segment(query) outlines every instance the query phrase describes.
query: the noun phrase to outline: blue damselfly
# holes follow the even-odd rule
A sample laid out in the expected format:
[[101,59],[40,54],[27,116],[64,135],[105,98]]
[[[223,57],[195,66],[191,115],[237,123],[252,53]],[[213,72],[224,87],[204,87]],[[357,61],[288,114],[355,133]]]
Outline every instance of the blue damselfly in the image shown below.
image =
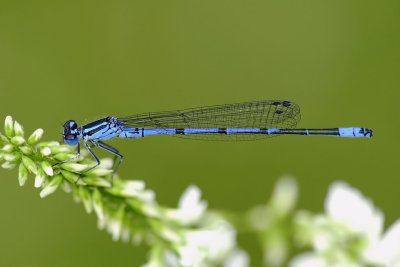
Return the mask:
[[139,138],[156,135],[170,135],[203,140],[230,140],[234,141],[253,140],[280,135],[330,136],[367,138],[372,137],[372,130],[368,128],[357,127],[314,129],[301,129],[295,128],[300,118],[300,110],[298,105],[289,101],[268,100],[262,101],[248,102],[195,108],[163,112],[147,113],[118,118],[110,116],[79,127],[75,120],[68,120],[64,125],[63,139],[66,143],[73,146],[77,145],[77,156],[58,163],[63,163],[77,159],[80,155],[80,139],[97,163],[84,172],[91,170],[99,165],[100,161],[91,147],[98,147],[107,151],[120,159],[114,170],[116,171],[123,159],[123,155],[115,148],[102,141],[114,138]]

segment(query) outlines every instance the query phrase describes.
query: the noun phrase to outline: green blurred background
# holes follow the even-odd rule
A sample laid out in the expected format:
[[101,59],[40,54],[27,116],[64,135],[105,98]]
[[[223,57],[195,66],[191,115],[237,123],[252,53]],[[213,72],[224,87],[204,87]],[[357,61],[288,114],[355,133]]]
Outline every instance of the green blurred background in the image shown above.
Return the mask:
[[[267,99],[287,99],[297,102],[302,108],[301,127],[365,126],[376,130],[372,140],[343,139],[324,137],[283,137],[254,142],[203,142],[164,137],[154,137],[138,140],[117,140],[112,142],[126,157],[119,174],[126,179],[141,179],[156,192],[158,201],[164,205],[175,205],[182,191],[191,183],[200,186],[211,208],[243,211],[268,199],[274,183],[279,176],[289,174],[296,177],[300,186],[299,207],[321,212],[327,189],[332,181],[341,179],[360,189],[385,211],[387,226],[400,216],[400,178],[398,174],[400,71],[400,1],[305,1],[217,0],[187,1],[0,1],[0,118],[11,115],[25,126],[27,133],[42,126],[47,140],[60,140],[61,124],[71,118],[83,124],[106,115],[122,116],[151,111],[160,111],[208,105]],[[71,196],[60,191],[44,200],[39,198],[39,191],[33,188],[33,178],[22,189],[18,185],[16,172],[0,169],[0,266],[138,266],[145,261],[147,248],[112,242],[110,236],[97,230],[95,216],[85,214],[83,207],[73,203]],[[255,256],[254,265],[260,265],[260,253],[254,239],[243,235],[242,244]]]

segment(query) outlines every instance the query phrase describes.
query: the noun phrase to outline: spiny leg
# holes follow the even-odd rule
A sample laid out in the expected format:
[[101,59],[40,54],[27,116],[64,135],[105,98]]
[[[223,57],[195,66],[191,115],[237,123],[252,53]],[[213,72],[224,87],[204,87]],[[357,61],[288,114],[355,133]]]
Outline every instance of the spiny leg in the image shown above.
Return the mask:
[[81,174],[87,173],[89,171],[95,168],[100,164],[100,160],[99,159],[93,151],[89,144],[87,143],[90,143],[95,144],[89,141],[88,142],[84,142],[84,144],[87,149],[96,161],[96,164],[88,169],[82,172]]
[[119,160],[115,167],[113,171],[113,174],[116,173],[116,172],[118,169],[123,160],[123,155],[119,153],[119,151],[115,148],[101,141],[95,141],[97,142],[92,142],[94,145],[105,150],[114,155],[114,156],[119,158]]

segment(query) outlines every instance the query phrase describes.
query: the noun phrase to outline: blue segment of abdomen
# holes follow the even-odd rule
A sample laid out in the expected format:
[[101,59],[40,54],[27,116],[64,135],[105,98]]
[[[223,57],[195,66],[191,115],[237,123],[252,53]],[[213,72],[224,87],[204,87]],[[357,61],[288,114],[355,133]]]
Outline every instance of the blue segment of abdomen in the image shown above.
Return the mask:
[[167,129],[159,129],[141,128],[125,128],[120,132],[118,136],[120,138],[139,138],[147,136],[156,135],[172,135],[176,133],[176,129],[175,128]]
[[149,128],[125,128],[119,135],[118,137],[123,138],[138,138],[155,135],[184,135],[207,134],[225,134],[229,135],[234,134],[269,134],[268,131],[258,128],[181,128],[183,129],[175,128],[167,128],[163,129]]

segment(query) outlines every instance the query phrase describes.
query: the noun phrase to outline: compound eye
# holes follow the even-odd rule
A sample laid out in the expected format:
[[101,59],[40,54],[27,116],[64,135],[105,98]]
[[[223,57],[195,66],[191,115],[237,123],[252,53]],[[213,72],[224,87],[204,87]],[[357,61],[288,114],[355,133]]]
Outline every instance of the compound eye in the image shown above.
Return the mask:
[[69,128],[72,130],[76,130],[77,128],[77,123],[74,121],[70,121],[69,124]]
[[63,137],[66,144],[73,146],[77,144],[78,144],[79,140],[78,136],[79,134],[78,127],[77,123],[73,120],[69,120],[64,124],[64,128]]
[[68,134],[70,135],[65,135],[64,138],[65,143],[67,143],[69,145],[73,146],[78,144],[79,140],[79,139],[76,135]]
[[64,132],[69,132],[77,130],[78,126],[76,122],[74,120],[71,120],[67,121],[64,125]]

